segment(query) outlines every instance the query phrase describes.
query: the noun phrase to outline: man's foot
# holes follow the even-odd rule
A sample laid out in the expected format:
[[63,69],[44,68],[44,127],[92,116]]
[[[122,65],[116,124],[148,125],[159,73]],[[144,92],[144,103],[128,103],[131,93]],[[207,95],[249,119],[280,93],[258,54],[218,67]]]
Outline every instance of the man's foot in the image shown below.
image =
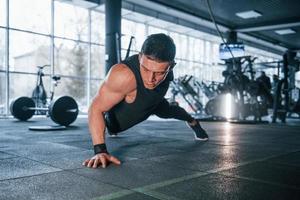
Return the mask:
[[195,139],[201,141],[206,141],[208,140],[208,136],[205,130],[201,127],[199,122],[198,120],[194,120],[194,121],[190,123],[186,122],[187,126],[191,128],[194,131]]

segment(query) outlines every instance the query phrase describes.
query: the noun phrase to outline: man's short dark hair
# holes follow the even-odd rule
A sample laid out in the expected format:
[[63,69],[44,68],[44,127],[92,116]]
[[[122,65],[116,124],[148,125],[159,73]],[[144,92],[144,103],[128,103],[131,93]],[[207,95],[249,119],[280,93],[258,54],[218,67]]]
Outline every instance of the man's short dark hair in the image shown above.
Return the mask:
[[166,34],[160,33],[159,34],[155,34],[149,35],[142,45],[141,52],[143,54],[151,57],[156,60],[163,62],[173,62],[175,57],[176,51],[176,47],[172,38]]

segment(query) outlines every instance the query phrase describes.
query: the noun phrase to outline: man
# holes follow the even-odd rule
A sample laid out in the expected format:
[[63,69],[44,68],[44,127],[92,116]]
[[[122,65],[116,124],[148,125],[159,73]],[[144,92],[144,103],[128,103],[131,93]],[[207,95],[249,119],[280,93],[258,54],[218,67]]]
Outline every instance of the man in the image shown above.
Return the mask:
[[261,71],[261,75],[255,80],[259,82],[260,82],[265,89],[269,91],[270,91],[272,87],[270,79],[265,73],[264,71]]
[[259,83],[259,95],[261,96],[262,102],[265,106],[266,104],[268,108],[272,108],[273,106],[273,97],[271,93],[272,86],[271,83],[270,78],[266,75],[264,71],[261,71],[261,75],[255,80]]
[[146,39],[139,54],[130,57],[121,63],[115,65],[111,68],[92,103],[89,109],[89,126],[94,147],[95,156],[83,162],[84,166],[96,168],[100,165],[104,168],[111,162],[117,165],[121,163],[117,158],[109,154],[106,148],[105,141],[105,127],[109,135],[115,135],[119,132],[123,131],[147,119],[150,115],[154,114],[162,118],[173,118],[186,121],[188,126],[192,128],[195,134],[195,139],[204,141],[208,140],[207,134],[201,127],[198,121],[191,117],[183,108],[176,106],[171,106],[164,97],[168,89],[170,81],[174,79],[172,70],[175,65],[174,61],[176,50],[175,44],[171,38],[164,34],[153,34]]

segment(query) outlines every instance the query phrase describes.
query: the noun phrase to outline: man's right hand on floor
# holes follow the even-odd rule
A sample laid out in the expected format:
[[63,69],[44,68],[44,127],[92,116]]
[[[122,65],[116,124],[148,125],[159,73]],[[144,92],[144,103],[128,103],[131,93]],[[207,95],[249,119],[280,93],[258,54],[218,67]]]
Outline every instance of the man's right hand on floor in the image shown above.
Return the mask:
[[119,160],[115,157],[106,153],[100,153],[98,154],[97,154],[90,159],[85,160],[82,164],[83,165],[90,168],[96,168],[101,165],[102,167],[103,168],[107,168],[105,167],[111,163],[115,163],[113,164],[119,165],[121,164],[120,160]]

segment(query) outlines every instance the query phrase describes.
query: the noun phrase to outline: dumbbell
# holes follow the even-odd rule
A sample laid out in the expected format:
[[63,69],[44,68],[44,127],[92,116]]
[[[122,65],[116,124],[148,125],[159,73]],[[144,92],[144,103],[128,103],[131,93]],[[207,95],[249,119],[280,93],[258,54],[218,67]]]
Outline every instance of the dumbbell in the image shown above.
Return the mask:
[[29,119],[34,115],[35,111],[48,111],[50,118],[56,123],[64,126],[68,126],[76,120],[79,110],[78,111],[78,106],[76,102],[72,97],[66,96],[62,96],[51,102],[50,106],[47,108],[48,107],[43,108],[39,108],[35,106],[35,103],[32,98],[26,97],[21,97],[13,101],[10,106],[10,110],[12,115],[16,118],[22,121],[25,121]]

